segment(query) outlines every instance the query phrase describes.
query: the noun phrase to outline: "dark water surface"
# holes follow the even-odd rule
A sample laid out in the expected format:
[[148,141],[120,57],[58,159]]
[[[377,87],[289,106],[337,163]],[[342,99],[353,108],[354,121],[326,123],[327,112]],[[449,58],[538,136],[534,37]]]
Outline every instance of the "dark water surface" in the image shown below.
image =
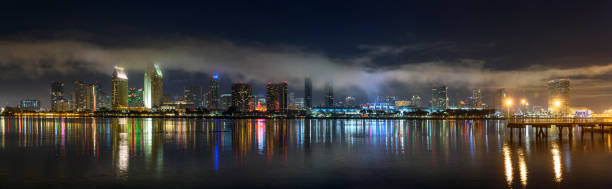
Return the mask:
[[517,129],[512,136],[504,121],[494,120],[455,121],[427,120],[226,120],[200,119],[102,118],[24,118],[2,117],[0,125],[0,188],[27,187],[143,187],[166,188],[186,187],[313,188],[341,187],[360,188],[429,188],[433,187],[514,188],[608,188],[612,187],[612,148],[611,134],[574,128],[571,138],[566,131],[560,137],[556,128],[549,129],[548,137],[537,137],[534,128],[523,129],[519,135]]

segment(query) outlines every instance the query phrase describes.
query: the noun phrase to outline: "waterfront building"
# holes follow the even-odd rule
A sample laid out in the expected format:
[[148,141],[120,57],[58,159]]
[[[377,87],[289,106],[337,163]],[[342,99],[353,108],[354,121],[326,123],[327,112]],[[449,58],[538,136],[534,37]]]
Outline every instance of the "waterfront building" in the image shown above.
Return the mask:
[[333,107],[334,105],[334,99],[333,86],[330,80],[325,83],[325,92],[324,105],[327,107]]
[[552,113],[556,115],[564,116],[569,114],[570,92],[570,83],[569,79],[565,78],[563,79],[556,79],[548,81],[548,112]]
[[407,107],[412,105],[411,101],[407,100],[396,100],[394,104],[395,104],[395,107]]
[[40,110],[40,100],[26,99],[24,99],[20,101],[19,107],[21,110],[36,111]]
[[252,89],[250,85],[246,83],[233,83],[231,88],[232,90],[231,99],[232,97],[231,103],[233,108],[238,112],[248,112],[251,110],[250,103],[251,105],[252,93]]
[[448,87],[446,86],[439,86],[441,87],[433,88],[432,91],[432,109],[434,110],[443,111],[447,109],[448,109],[448,94],[447,96]]
[[481,89],[473,89],[471,101],[473,109],[474,108],[482,108],[482,104],[483,104],[482,98]]
[[163,101],[163,75],[159,65],[157,64],[148,64],[144,76],[144,80],[143,101],[144,107],[149,109],[158,107],[158,106],[162,105]]
[[219,75],[215,73],[210,81],[208,88],[208,91],[206,97],[206,105],[208,110],[218,110],[220,105],[220,96],[219,91],[218,84],[220,81],[220,77]]
[[78,80],[76,80],[73,82],[74,86],[72,100],[73,110],[77,111],[81,111],[86,109],[85,94],[85,84],[82,82]]
[[495,108],[496,112],[497,112],[501,113],[506,112],[506,108],[505,99],[508,97],[505,89],[503,88],[501,88],[496,91],[495,100],[494,98],[495,104],[494,103]]
[[411,105],[418,108],[422,107],[422,99],[421,97],[417,95],[413,95],[411,98]]
[[351,96],[347,96],[345,99],[345,101],[344,105],[348,107],[355,106],[356,104],[356,102],[355,97]]
[[145,107],[145,104],[143,98],[144,94],[144,90],[141,88],[129,88],[128,95],[128,104],[130,108],[140,108]]
[[288,84],[287,82],[283,82],[275,84],[271,82],[267,84],[266,89],[266,108],[268,112],[285,112],[287,109],[287,92]]
[[91,83],[86,86],[84,92],[84,103],[85,105],[84,110],[92,111],[96,111],[97,109],[97,94],[97,84],[95,83]]
[[55,105],[61,101],[63,100],[64,88],[64,83],[57,81],[52,81],[50,85],[50,104],[51,110],[54,110],[55,112]]
[[184,99],[185,101],[193,103],[195,108],[203,108],[203,96],[202,91],[203,91],[201,86],[186,86],[184,89]]
[[218,110],[227,110],[232,104],[232,94],[222,94],[220,97],[220,102],[218,108]]
[[296,109],[300,110],[306,108],[305,105],[305,98],[301,98],[297,97],[299,98],[295,98],[295,105]]
[[304,104],[306,108],[312,108],[312,81],[309,75],[305,79],[305,86],[304,90],[305,94],[304,95]]
[[112,109],[115,110],[127,110],[128,108],[128,78],[126,73],[123,67],[121,67],[115,66],[114,71],[112,75],[111,82]]

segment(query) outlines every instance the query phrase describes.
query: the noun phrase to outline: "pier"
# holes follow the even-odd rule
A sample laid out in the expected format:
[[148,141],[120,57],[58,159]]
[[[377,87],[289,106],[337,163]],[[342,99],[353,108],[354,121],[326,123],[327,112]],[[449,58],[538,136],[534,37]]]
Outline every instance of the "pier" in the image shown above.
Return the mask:
[[573,127],[578,127],[587,128],[592,131],[599,129],[603,132],[605,131],[605,127],[612,126],[612,118],[510,118],[507,123],[507,127],[511,129],[511,136],[514,129],[518,129],[520,134],[522,128],[527,128],[528,125],[536,129],[536,136],[541,137],[539,136],[548,137],[548,129],[554,126],[559,129],[559,135],[561,136],[563,133],[563,129],[567,128],[568,132],[568,136],[573,136]]

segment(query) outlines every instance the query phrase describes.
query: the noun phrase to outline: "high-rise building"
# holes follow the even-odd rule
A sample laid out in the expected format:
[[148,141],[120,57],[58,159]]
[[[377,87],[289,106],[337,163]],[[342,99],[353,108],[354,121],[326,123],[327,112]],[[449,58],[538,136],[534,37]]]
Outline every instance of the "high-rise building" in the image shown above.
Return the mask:
[[557,115],[564,116],[569,113],[570,93],[570,81],[566,77],[562,79],[556,79],[548,81],[548,112],[553,113]]
[[206,97],[206,105],[208,110],[218,110],[220,105],[220,96],[219,91],[218,84],[220,81],[220,77],[219,75],[215,73],[210,81],[208,88],[208,91]]
[[218,106],[218,109],[221,110],[227,110],[232,104],[232,94],[221,94],[220,97],[220,102]]
[[56,104],[63,100],[64,88],[64,83],[57,81],[52,81],[50,85],[50,106],[53,111],[57,110],[55,108],[55,106]]
[[413,95],[411,98],[411,105],[415,107],[419,107],[417,108],[423,107],[422,104],[422,100],[420,96],[418,95]]
[[495,108],[496,112],[502,113],[505,112],[506,106],[504,102],[507,97],[508,97],[505,89],[503,88],[499,88],[501,89],[497,89],[495,97]]
[[84,110],[86,109],[85,96],[85,84],[82,82],[78,80],[76,80],[73,82],[74,86],[74,90],[72,100],[73,110],[80,111]]
[[20,103],[19,107],[21,110],[36,111],[40,110],[40,100],[24,99],[20,101]]
[[91,84],[94,85],[96,91],[95,92],[96,110],[104,109],[108,108],[109,109],[111,108],[106,105],[108,104],[106,96],[107,96],[106,94],[99,83],[97,81]]
[[114,71],[112,75],[111,82],[112,109],[115,110],[127,110],[128,106],[128,78],[126,73],[123,67],[121,67],[115,66]]
[[148,64],[145,72],[144,79],[144,84],[143,97],[144,107],[149,109],[153,108],[157,108],[163,104],[163,75],[161,70],[158,64]]
[[472,100],[472,107],[475,108],[482,108],[482,104],[483,102],[482,100],[481,89],[473,89]]
[[325,101],[325,106],[328,107],[333,107],[334,105],[334,99],[333,86],[331,82],[329,81],[325,83]]
[[251,86],[246,83],[233,83],[232,86],[232,95],[231,93],[232,101],[232,105],[235,109],[235,111],[242,112],[249,112],[251,108],[250,109],[250,104],[252,96],[252,90]]
[[98,103],[97,104],[98,96],[97,98],[98,93],[97,88],[97,84],[95,83],[91,83],[93,84],[89,84],[85,87],[84,96],[84,103],[85,105],[84,110],[92,111],[96,111]]
[[140,108],[145,107],[143,98],[144,94],[144,90],[141,88],[129,88],[128,95],[128,104],[130,108]]
[[312,81],[309,75],[305,79],[305,86],[304,90],[305,94],[304,95],[304,104],[306,108],[312,108]]
[[195,108],[203,108],[203,100],[202,87],[200,86],[186,86],[184,89],[184,98],[186,102],[191,102],[193,103]]
[[442,87],[434,88],[432,90],[432,109],[434,110],[443,111],[447,109],[448,107],[448,97],[447,93],[448,89],[447,86],[440,86]]
[[287,109],[287,93],[288,83],[286,82],[276,84],[272,83],[268,83],[266,87],[266,108],[268,112],[285,112]]
[[354,106],[356,105],[355,100],[356,102],[355,97],[349,96],[348,95],[345,99],[345,103],[344,105],[348,107]]

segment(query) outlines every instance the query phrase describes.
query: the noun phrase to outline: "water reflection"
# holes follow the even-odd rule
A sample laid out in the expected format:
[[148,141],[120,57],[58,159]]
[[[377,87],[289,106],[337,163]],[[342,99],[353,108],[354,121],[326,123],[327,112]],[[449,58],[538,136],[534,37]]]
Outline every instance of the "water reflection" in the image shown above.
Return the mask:
[[[321,179],[316,173],[330,174],[347,170],[367,175],[373,172],[390,172],[419,177],[416,173],[423,172],[430,176],[452,176],[458,179],[485,178],[495,187],[509,187],[546,185],[546,181],[536,178],[548,178],[550,183],[566,183],[572,175],[577,175],[570,161],[577,161],[572,153],[584,155],[577,158],[590,157],[585,154],[610,152],[610,134],[576,129],[583,134],[571,136],[559,136],[554,129],[547,130],[550,137],[543,138],[536,135],[532,127],[511,134],[502,121],[464,120],[451,121],[445,120],[321,120],[311,119],[289,120],[243,119],[245,120],[122,118],[103,119],[99,118],[22,118],[0,117],[0,158],[29,156],[29,159],[20,158],[24,165],[34,161],[54,164],[46,170],[70,175],[99,173],[117,180],[160,178],[232,175],[243,176],[256,173],[264,176],[307,176],[311,179]],[[64,166],[78,167],[84,165],[97,171],[66,173]],[[263,169],[279,175],[267,175],[259,173]],[[15,158],[0,162],[0,167],[5,166]],[[66,163],[79,160],[79,164]],[[578,166],[578,171],[586,171]]]

